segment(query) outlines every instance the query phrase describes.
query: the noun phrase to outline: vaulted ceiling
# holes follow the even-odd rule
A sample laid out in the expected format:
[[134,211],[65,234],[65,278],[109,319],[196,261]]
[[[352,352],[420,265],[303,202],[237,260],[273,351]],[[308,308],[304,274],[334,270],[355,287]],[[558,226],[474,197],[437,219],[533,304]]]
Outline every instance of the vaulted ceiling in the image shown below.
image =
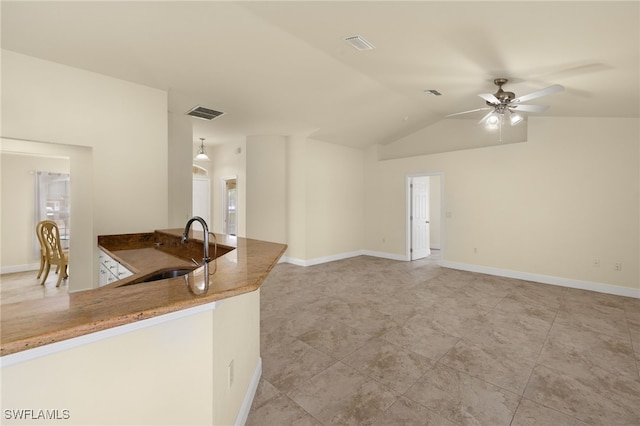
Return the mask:
[[[375,1],[198,1],[112,2],[2,1],[2,48],[165,90],[169,92],[169,109],[181,115],[197,104],[226,113],[211,122],[194,119],[194,139],[205,137],[208,143],[225,142],[253,134],[306,135],[325,141],[355,147],[390,142],[446,118],[448,114],[485,106],[478,93],[495,93],[494,77],[509,78],[506,88],[520,96],[559,83],[567,90],[529,103],[551,105],[541,116],[580,117],[639,117],[640,10],[638,1],[495,2]],[[376,47],[371,51],[358,51],[346,43],[344,38],[359,34]],[[483,112],[463,116],[478,121]],[[443,95],[439,96],[424,93],[433,88]]]

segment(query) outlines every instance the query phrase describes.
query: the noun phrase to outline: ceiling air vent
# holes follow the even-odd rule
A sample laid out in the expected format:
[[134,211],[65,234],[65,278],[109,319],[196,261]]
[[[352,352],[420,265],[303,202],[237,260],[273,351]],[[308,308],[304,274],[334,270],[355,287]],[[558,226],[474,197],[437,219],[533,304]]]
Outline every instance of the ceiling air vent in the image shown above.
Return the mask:
[[357,35],[345,38],[345,41],[358,50],[361,51],[374,50],[375,46],[361,36]]
[[186,114],[190,116],[206,120],[211,120],[225,113],[221,112],[200,106],[196,106],[187,112]]

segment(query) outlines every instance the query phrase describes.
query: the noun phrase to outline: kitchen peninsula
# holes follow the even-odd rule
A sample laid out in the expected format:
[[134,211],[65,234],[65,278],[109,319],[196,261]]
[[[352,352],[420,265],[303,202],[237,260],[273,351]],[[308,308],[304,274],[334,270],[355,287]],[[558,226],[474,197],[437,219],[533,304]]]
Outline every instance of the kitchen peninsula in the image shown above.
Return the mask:
[[[190,259],[201,260],[203,233],[193,232],[188,244],[180,245],[181,228],[148,233],[101,236],[98,240],[99,247],[133,272],[132,276],[92,290],[2,306],[2,411],[20,409],[67,410],[68,418],[55,421],[62,424],[234,424],[248,407],[261,372],[259,333],[259,287],[286,249],[286,245],[217,234],[218,254],[208,292],[201,296],[194,295],[185,283],[196,276],[202,267],[184,276],[147,282],[141,279],[159,269],[195,266]],[[3,418],[3,424],[20,423],[17,418]]]

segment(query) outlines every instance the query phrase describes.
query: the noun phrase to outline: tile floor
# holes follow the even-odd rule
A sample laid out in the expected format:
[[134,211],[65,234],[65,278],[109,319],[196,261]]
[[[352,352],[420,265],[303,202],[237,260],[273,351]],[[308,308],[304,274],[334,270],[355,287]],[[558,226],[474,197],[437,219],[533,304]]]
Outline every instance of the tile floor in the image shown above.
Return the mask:
[[0,304],[4,304],[15,303],[28,300],[40,299],[45,297],[56,296],[62,294],[66,294],[68,290],[68,279],[62,280],[60,286],[56,287],[58,276],[55,272],[55,267],[52,268],[44,285],[41,285],[41,279],[37,278],[37,270],[33,271],[21,272],[4,274],[0,275]]
[[410,262],[400,262],[363,256],[305,268],[287,264],[277,264],[261,289],[261,350],[264,372],[246,425],[477,425],[640,425],[640,300],[442,268],[432,259]]

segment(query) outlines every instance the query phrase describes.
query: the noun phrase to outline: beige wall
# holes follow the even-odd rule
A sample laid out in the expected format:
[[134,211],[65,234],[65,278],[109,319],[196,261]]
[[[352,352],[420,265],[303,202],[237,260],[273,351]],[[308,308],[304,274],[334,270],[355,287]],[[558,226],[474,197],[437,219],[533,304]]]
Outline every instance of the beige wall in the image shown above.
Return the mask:
[[[639,124],[637,119],[579,118],[530,118],[528,142],[378,162],[376,149],[368,150],[365,177],[367,216],[366,235],[386,236],[386,245],[378,238],[367,238],[367,250],[403,254],[405,250],[404,180],[406,175],[442,171],[444,182],[444,209],[450,216],[444,218],[443,248],[446,261],[604,284],[626,288],[639,288],[639,166]],[[614,263],[622,263],[622,271],[614,271]],[[429,134],[423,133],[425,145],[430,142]],[[600,259],[600,267],[592,266],[595,259]]]
[[429,183],[429,198],[430,202],[429,206],[430,212],[430,248],[436,249],[440,249],[441,245],[441,217],[442,213],[441,194],[441,177],[436,175],[434,176],[430,176]]
[[287,220],[288,248],[285,254],[286,258],[306,260],[308,251],[307,242],[308,221],[307,214],[307,179],[306,175],[309,161],[308,152],[308,145],[306,137],[292,137],[288,139],[287,176],[288,197],[287,210]]
[[287,139],[283,136],[249,136],[246,142],[246,237],[273,242],[286,243],[287,239],[287,231],[286,227],[287,215],[286,161],[287,151]]
[[307,259],[313,259],[357,251],[363,249],[364,215],[363,205],[364,199],[364,179],[362,151],[310,139],[307,146],[306,189],[306,224],[307,232],[306,251]]
[[[116,335],[117,329],[110,330],[111,336],[38,358],[3,367],[1,376],[3,424],[31,424],[31,422],[9,420],[4,417],[5,409],[68,410],[70,419],[53,423],[79,425],[157,425],[198,424],[233,425],[241,410],[245,397],[250,392],[256,369],[260,364],[259,314],[260,290],[217,302],[214,310],[199,313]],[[233,361],[234,372],[233,383],[229,382],[229,364]]]
[[[76,231],[81,220],[86,222],[91,235],[76,236],[90,239],[95,247],[96,235],[145,231],[168,227],[167,94],[162,91],[2,50],[2,137],[36,141],[51,145],[90,148],[90,160],[71,166],[72,179],[88,187],[92,198],[87,208],[72,217]],[[93,274],[93,282],[74,283],[81,288],[97,287],[97,266],[84,262],[73,270],[87,269]],[[86,248],[73,247],[77,240],[71,240],[71,252],[84,253]],[[91,257],[97,259],[97,251]]]
[[168,117],[168,224],[169,228],[183,227],[192,215],[192,172],[193,156],[188,148],[192,142],[192,118],[182,114],[169,112]]
[[0,222],[1,227],[0,272],[4,273],[28,270],[39,267],[39,247],[35,235],[35,171],[45,171],[59,173],[69,173],[70,167],[70,162],[68,158],[61,158],[4,153],[0,153],[1,166],[0,171],[1,196],[3,209],[1,213]]

